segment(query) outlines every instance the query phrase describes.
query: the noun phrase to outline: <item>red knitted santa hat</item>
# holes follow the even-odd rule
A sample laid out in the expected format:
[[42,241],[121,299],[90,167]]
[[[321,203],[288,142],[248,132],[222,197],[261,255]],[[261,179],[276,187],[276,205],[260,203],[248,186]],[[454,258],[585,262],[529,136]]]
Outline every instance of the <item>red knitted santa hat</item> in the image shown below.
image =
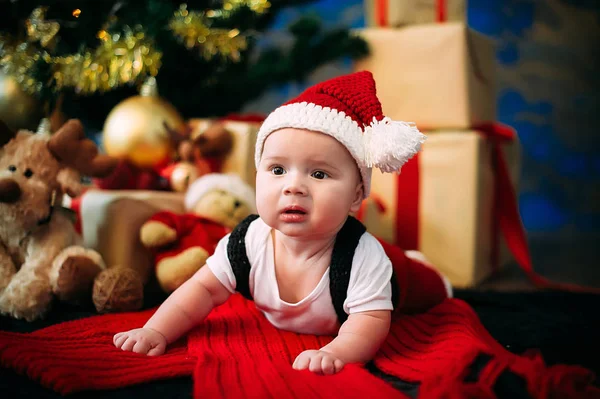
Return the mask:
[[266,119],[259,130],[255,152],[255,161],[257,168],[260,161],[265,140],[272,132],[284,128],[301,128],[319,132],[332,136],[345,146],[356,161],[363,180],[365,199],[370,192],[371,167],[377,167],[383,172],[392,172],[399,171],[402,165],[418,152],[425,138],[412,123],[394,121],[383,115],[382,108],[376,94],[375,80],[368,70],[338,77],[318,84],[309,88],[297,97],[274,110]]

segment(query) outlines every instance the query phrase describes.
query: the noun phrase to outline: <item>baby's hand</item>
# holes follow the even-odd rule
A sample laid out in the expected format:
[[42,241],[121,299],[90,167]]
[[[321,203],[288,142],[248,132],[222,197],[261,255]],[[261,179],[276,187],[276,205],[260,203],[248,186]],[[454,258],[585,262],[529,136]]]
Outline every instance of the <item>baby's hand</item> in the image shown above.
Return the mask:
[[328,375],[337,373],[343,368],[344,364],[339,358],[328,352],[320,350],[306,350],[297,356],[292,367],[297,370],[303,370],[308,368],[310,371],[319,374],[324,374]]
[[132,351],[136,353],[143,354],[150,356],[157,356],[163,354],[165,351],[167,342],[165,337],[157,331],[149,328],[140,328],[115,334],[113,342],[116,347],[126,351]]

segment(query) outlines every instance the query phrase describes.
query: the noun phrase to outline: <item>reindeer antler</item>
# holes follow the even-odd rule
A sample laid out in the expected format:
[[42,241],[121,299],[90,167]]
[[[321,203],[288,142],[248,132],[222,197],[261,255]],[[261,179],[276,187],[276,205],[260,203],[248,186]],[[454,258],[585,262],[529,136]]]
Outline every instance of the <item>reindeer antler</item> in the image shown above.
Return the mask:
[[0,147],[1,147],[6,144],[15,136],[15,132],[13,132],[1,119],[0,121]]
[[116,167],[118,160],[110,156],[98,154],[98,149],[96,145],[92,140],[85,138],[83,127],[80,121],[75,119],[71,119],[64,124],[50,139],[48,143],[48,147],[53,156],[62,163],[76,169],[82,174],[93,177],[104,177],[109,175]]

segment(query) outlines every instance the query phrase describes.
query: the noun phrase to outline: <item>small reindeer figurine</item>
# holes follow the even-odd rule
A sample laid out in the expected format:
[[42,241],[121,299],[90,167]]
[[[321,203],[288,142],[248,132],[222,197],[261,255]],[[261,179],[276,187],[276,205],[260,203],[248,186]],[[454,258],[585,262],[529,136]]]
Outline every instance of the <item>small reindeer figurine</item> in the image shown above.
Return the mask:
[[185,192],[193,181],[203,175],[221,171],[223,163],[234,147],[234,134],[226,128],[224,122],[214,122],[205,128],[200,129],[201,121],[191,120],[183,131],[170,128],[165,122],[164,127],[169,135],[173,148],[177,148],[176,155],[177,163],[172,164],[162,171],[161,175],[169,180],[171,188],[175,191]]
[[91,297],[93,280],[105,266],[99,253],[81,247],[81,238],[77,233],[69,216],[57,206],[65,193],[73,196],[81,193],[80,175],[104,176],[110,173],[116,165],[116,160],[104,155],[99,155],[96,145],[90,140],[85,138],[82,124],[77,120],[70,120],[53,135],[22,130],[14,136],[5,125],[0,126],[0,313],[28,320],[39,318],[49,309],[52,300],[55,296],[62,300],[75,301],[84,296]]

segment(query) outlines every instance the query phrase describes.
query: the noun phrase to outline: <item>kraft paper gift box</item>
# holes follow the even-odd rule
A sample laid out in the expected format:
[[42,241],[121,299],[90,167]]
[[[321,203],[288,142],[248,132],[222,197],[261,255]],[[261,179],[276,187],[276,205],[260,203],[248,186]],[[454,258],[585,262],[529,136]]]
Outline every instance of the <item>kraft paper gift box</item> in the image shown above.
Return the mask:
[[177,213],[184,213],[184,194],[174,192],[139,190],[101,190],[92,188],[85,192],[78,205],[81,222],[81,230],[84,245],[97,251],[102,255],[107,266],[120,265],[135,268],[147,282],[150,274],[154,271],[152,255],[142,244],[139,238],[140,228],[151,216],[160,211],[169,211]]
[[[432,264],[447,276],[455,287],[465,287],[477,285],[499,267],[511,259],[507,249],[503,245],[497,223],[494,200],[498,197],[495,191],[496,175],[493,165],[492,141],[483,134],[476,131],[446,131],[426,132],[427,138],[420,153],[404,165],[400,174],[383,174],[377,169],[373,170],[371,197],[365,201],[360,217],[372,234],[406,249],[418,249],[430,260]],[[518,181],[520,153],[519,143],[515,140],[506,144],[500,144],[506,162],[509,166],[510,179],[514,189]]]
[[495,64],[495,49],[491,40],[460,23],[439,23],[437,24],[413,25],[399,29],[373,28],[360,30],[356,33],[366,40],[370,48],[370,55],[356,62],[353,69],[371,71],[376,81],[378,96],[382,104],[384,114],[390,118],[415,123],[421,128],[434,129],[465,129],[478,124],[496,120]]
[[419,24],[435,22],[456,21],[466,21],[466,0],[365,0],[364,4],[366,24],[370,27],[398,27],[413,24]]

